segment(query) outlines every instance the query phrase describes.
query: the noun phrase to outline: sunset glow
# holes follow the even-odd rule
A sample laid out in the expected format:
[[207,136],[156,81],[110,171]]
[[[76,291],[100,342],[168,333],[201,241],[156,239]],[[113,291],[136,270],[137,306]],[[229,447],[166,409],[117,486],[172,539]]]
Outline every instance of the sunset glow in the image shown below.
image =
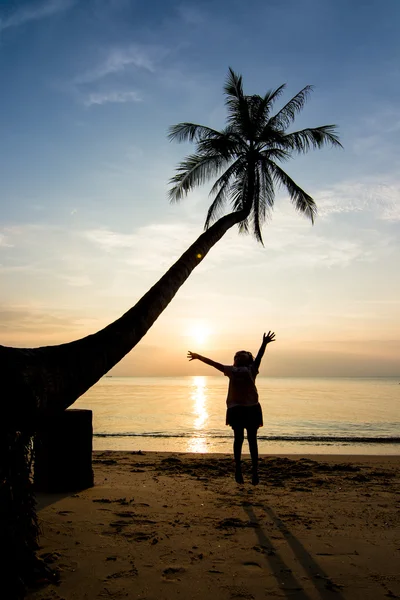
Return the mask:
[[205,322],[201,321],[197,321],[188,327],[187,335],[189,342],[193,344],[197,347],[205,345],[209,339],[211,334],[211,328],[209,324]]
[[[288,128],[292,131],[334,123],[344,149],[325,147],[280,163],[289,176],[314,199],[319,211],[314,224],[299,215],[283,188],[276,189],[275,205],[262,231],[264,246],[234,226],[207,252],[197,250],[195,270],[138,345],[112,370],[112,375],[206,375],[206,365],[188,363],[186,350],[197,351],[228,364],[237,349],[257,351],[263,331],[276,331],[274,351],[261,368],[264,374],[282,376],[396,376],[400,374],[400,235],[399,114],[400,80],[398,73],[400,2],[394,0],[364,2],[362,10],[353,2],[253,2],[251,10],[241,2],[156,3],[158,7],[129,1],[22,0],[0,4],[2,90],[0,100],[0,183],[0,345],[30,347],[60,344],[97,332],[129,310],[200,236],[213,199],[209,195],[215,179],[193,190],[179,202],[170,204],[168,193],[177,165],[194,150],[194,144],[170,143],[167,130],[176,123],[193,122],[221,131],[226,125],[224,86],[229,66],[242,75],[245,94],[262,94],[287,84],[271,109],[275,114],[304,86],[313,85],[313,92]],[[285,40],[275,23],[285,23]]]

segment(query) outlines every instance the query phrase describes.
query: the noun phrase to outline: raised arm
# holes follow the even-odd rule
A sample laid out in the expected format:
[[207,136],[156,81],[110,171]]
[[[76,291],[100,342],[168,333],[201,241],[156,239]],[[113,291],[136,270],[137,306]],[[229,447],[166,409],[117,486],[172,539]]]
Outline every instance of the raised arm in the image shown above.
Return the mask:
[[263,334],[262,344],[261,345],[257,355],[254,361],[254,364],[258,370],[265,351],[267,344],[272,342],[275,341],[275,333],[270,331],[269,330],[268,334]]
[[199,355],[199,354],[188,351],[187,357],[190,361],[193,360],[197,359],[203,362],[208,365],[213,367],[219,370],[220,371],[224,372],[224,365],[223,365],[212,360],[206,357]]

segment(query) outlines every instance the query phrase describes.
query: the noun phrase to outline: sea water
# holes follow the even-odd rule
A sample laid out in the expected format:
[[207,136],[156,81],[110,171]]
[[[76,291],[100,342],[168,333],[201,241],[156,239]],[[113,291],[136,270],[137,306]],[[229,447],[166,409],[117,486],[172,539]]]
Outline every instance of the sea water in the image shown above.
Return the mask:
[[[400,454],[400,378],[286,378],[258,377],[257,385],[264,416],[264,426],[259,431],[259,453]],[[230,453],[232,449],[232,430],[225,425],[226,397],[228,380],[222,376],[145,377],[104,377],[74,404],[74,408],[87,408],[93,410],[94,450],[166,451],[173,452]]]

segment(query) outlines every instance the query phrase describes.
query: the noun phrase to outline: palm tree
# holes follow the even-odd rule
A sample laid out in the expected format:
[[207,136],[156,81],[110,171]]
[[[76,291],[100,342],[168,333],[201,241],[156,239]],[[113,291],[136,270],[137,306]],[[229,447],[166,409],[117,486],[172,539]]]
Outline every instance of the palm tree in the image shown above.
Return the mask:
[[[261,228],[269,210],[273,207],[275,187],[281,185],[286,188],[296,209],[314,222],[316,211],[315,201],[294,182],[279,164],[297,154],[328,145],[341,147],[334,124],[291,132],[286,131],[304,105],[313,87],[307,85],[275,114],[271,115],[272,107],[284,90],[284,84],[263,96],[243,94],[242,78],[229,69],[225,92],[228,114],[226,127],[221,131],[191,123],[182,123],[171,127],[169,134],[171,140],[196,142],[198,150],[178,165],[176,174],[171,180],[170,200],[178,201],[196,186],[215,176],[219,176],[212,188],[213,201],[208,211],[204,232],[146,294],[129,310],[117,320],[96,333],[69,343],[32,349],[14,348],[0,346],[0,375],[4,391],[14,398],[14,403],[3,403],[3,418],[15,429],[23,429],[39,415],[64,410],[74,402],[127,354],[142,338],[167,306],[194,269],[227,230],[237,223],[241,232],[252,231],[258,241],[262,242]],[[227,199],[232,203],[233,211],[221,217],[222,208]]]
[[[330,125],[288,133],[287,129],[307,100],[311,87],[307,86],[271,117],[272,107],[284,90],[284,85],[262,96],[243,94],[242,78],[230,69],[225,87],[226,104],[228,112],[227,126],[221,131],[190,123],[182,123],[170,128],[170,140],[197,142],[197,151],[178,166],[178,172],[171,181],[170,199],[178,201],[196,186],[215,176],[219,176],[212,188],[213,201],[207,215],[204,232],[146,294],[120,318],[96,333],[70,343],[31,349],[0,346],[0,380],[2,384],[2,419],[0,425],[0,498],[12,499],[20,489],[20,506],[30,506],[30,511],[24,523],[19,517],[20,509],[0,510],[0,543],[7,554],[10,547],[14,550],[9,556],[9,563],[17,562],[16,571],[20,579],[26,578],[27,565],[34,565],[37,528],[33,502],[25,499],[31,492],[28,467],[24,470],[15,465],[27,460],[30,436],[44,417],[61,412],[71,405],[129,352],[142,338],[167,306],[191,273],[228,229],[238,223],[240,232],[252,231],[258,241],[262,242],[261,227],[274,201],[275,185],[285,185],[296,208],[314,221],[316,210],[315,201],[295,183],[278,164],[296,154],[327,145],[340,146],[334,125]],[[223,205],[229,199],[234,210],[221,217]],[[20,459],[14,456],[18,441]]]
[[241,78],[230,69],[225,87],[226,105],[228,110],[227,125],[222,131],[191,123],[181,123],[172,127],[169,134],[170,140],[195,142],[197,146],[196,152],[185,159],[178,167],[178,173],[170,180],[173,184],[170,194],[171,201],[179,201],[192,189],[213,177],[218,177],[210,192],[213,201],[208,211],[205,228],[218,219],[225,204],[229,199],[236,215],[240,215],[239,230],[244,233],[251,230],[257,240],[262,243],[261,229],[268,213],[274,205],[275,187],[282,186],[286,189],[296,209],[305,215],[314,223],[317,210],[315,202],[278,164],[292,158],[294,154],[305,153],[314,148],[321,148],[325,145],[341,146],[333,124],[291,132],[286,132],[298,112],[302,109],[313,87],[307,85],[274,115],[270,115],[274,105],[285,89],[285,84],[261,96],[257,95],[244,95]]

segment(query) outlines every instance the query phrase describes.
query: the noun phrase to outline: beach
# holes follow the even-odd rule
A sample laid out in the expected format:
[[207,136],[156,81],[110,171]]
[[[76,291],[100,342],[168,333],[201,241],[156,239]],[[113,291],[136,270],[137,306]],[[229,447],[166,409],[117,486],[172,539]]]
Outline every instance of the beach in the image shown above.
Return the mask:
[[93,456],[95,487],[68,494],[38,494],[38,508],[42,534],[38,555],[61,574],[59,584],[49,584],[28,593],[29,600],[62,600],[135,598],[144,600],[195,599],[247,600],[271,598],[320,599],[372,599],[400,597],[400,456],[305,455],[285,456],[265,455],[260,458],[260,486],[250,485],[250,463],[247,455],[244,461],[244,485],[237,485],[233,478],[233,458],[229,455],[147,452],[97,451]]

